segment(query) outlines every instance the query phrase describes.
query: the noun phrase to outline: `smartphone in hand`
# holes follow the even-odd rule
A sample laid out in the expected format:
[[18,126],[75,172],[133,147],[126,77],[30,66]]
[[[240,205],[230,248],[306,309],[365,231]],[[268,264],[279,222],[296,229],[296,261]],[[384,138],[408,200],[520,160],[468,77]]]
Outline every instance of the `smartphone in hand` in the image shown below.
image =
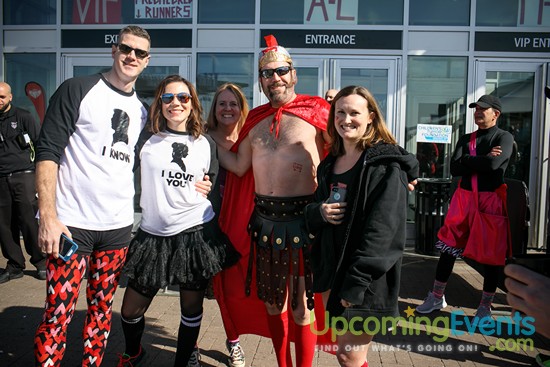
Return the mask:
[[342,183],[338,183],[337,185],[332,185],[330,196],[327,202],[330,203],[345,202],[346,196],[346,187],[348,186]]
[[60,258],[66,262],[70,260],[71,256],[77,251],[78,247],[78,245],[63,233],[62,233],[60,238],[59,247],[59,258]]

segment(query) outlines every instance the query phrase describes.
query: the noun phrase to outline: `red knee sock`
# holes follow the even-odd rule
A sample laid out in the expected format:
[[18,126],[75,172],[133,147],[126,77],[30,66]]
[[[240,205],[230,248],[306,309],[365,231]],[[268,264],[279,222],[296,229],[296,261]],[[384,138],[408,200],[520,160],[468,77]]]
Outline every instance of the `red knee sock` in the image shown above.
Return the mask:
[[268,315],[268,326],[271,333],[272,341],[277,359],[278,365],[280,367],[293,367],[290,349],[290,344],[288,332],[288,312],[285,312],[275,315]]
[[316,331],[316,323],[314,320],[313,325],[295,325],[295,341],[296,359],[296,363],[297,367],[308,367],[312,366],[312,362],[314,357],[315,352],[315,348],[317,337],[311,330],[312,326]]

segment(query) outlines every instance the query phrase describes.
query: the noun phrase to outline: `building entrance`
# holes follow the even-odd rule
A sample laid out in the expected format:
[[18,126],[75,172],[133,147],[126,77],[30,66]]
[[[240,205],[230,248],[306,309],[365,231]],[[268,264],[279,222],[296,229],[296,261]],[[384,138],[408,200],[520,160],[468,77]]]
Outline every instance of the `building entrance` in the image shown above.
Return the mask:
[[[512,133],[517,147],[517,152],[506,172],[506,177],[523,181],[528,186],[531,218],[529,242],[528,247],[542,247],[546,240],[546,227],[548,207],[547,201],[549,144],[550,131],[545,122],[545,113],[547,102],[544,96],[544,76],[547,72],[547,64],[539,61],[497,61],[477,59],[475,63],[475,73],[474,100],[485,94],[495,95],[501,99],[503,110],[498,122],[499,127]],[[467,114],[467,126],[474,130],[473,114]]]

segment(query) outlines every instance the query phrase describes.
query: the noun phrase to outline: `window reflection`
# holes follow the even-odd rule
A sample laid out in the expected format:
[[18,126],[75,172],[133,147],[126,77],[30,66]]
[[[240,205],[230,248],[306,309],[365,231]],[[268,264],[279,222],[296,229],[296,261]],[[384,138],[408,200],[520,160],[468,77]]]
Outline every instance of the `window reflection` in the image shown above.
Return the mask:
[[387,109],[388,81],[388,69],[347,68],[343,68],[341,72],[341,84],[342,88],[349,85],[361,85],[368,89],[374,96],[385,118],[386,118]]
[[39,25],[56,24],[56,0],[28,0],[24,1],[20,0],[3,0],[3,12],[4,16],[3,21],[5,25]]
[[410,0],[409,19],[409,25],[429,25],[456,26],[469,26],[470,8],[470,0]]
[[[450,160],[459,137],[465,133],[465,126],[467,62],[467,57],[447,57],[411,56],[408,61],[405,148],[410,152],[416,155],[420,165],[420,176],[426,178],[450,178]],[[417,142],[417,130],[418,124],[451,125],[451,144],[446,144],[427,142]],[[409,205],[413,210],[416,206],[416,193],[412,193]],[[408,220],[414,220],[414,210],[408,212]]]
[[[304,3],[300,1],[290,0],[261,0],[260,21],[263,24],[304,24]],[[284,12],[280,10],[284,8]]]
[[375,0],[364,0],[359,1],[358,12],[358,24],[381,25],[403,25],[404,4],[404,0],[387,0],[383,1]]
[[223,0],[203,0],[196,2],[198,6],[198,22],[201,24],[209,23],[214,24],[254,24],[255,10],[255,0],[249,0],[231,1]]
[[41,120],[38,112],[32,101],[33,96],[26,96],[25,86],[30,82],[34,82],[40,85],[45,93],[44,100],[46,105],[56,88],[56,74],[55,54],[38,54],[27,53],[23,54],[5,54],[5,81],[10,84],[13,96],[13,104],[30,112],[38,122]]
[[518,19],[518,0],[477,0],[476,11],[476,26],[516,26]]
[[508,131],[514,136],[514,140],[516,144],[516,150],[505,173],[505,177],[517,179],[529,184],[532,128],[535,74],[531,72],[488,71],[486,74],[486,93],[497,96],[501,99],[503,110],[498,120],[498,124],[499,128]]
[[299,81],[296,85],[295,88],[296,93],[301,94],[305,94],[314,96],[316,95],[320,96],[322,91],[318,91],[319,77],[319,67],[296,67],[297,76]]
[[[467,57],[430,57],[414,56],[409,58],[409,63],[407,81],[406,139],[406,148],[409,152],[417,154],[420,165],[421,177],[450,178],[450,159],[456,143],[459,137],[464,134],[465,126],[467,63]],[[452,125],[451,144],[417,143],[417,124]]]

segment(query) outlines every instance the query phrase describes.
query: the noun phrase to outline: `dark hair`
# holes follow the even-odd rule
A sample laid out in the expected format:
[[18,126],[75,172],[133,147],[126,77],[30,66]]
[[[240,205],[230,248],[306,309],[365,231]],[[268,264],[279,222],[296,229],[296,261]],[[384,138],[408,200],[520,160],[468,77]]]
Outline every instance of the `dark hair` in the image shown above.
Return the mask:
[[347,86],[339,91],[334,98],[331,103],[327,127],[327,131],[331,139],[331,154],[338,156],[345,154],[344,149],[343,140],[337,132],[334,123],[334,118],[336,106],[336,102],[341,98],[352,95],[358,95],[362,97],[366,100],[369,111],[374,114],[372,122],[367,128],[364,135],[357,143],[357,148],[362,151],[374,144],[382,141],[389,144],[397,144],[397,142],[387,127],[379,107],[375,99],[368,89],[362,86]]
[[191,105],[192,109],[186,123],[186,130],[196,138],[204,132],[202,116],[202,107],[195,89],[193,85],[186,79],[178,75],[170,75],[160,82],[154,94],[154,99],[150,108],[148,126],[148,130],[156,134],[166,129],[167,125],[167,121],[162,112],[162,102],[160,98],[164,92],[168,84],[175,83],[183,83],[188,87],[191,97]]
[[218,124],[215,113],[217,101],[221,93],[226,90],[230,91],[236,98],[236,99],[241,111],[241,115],[239,120],[237,124],[237,132],[239,132],[244,124],[249,111],[248,103],[244,94],[240,87],[233,83],[223,83],[217,90],[213,98],[213,102],[210,109],[206,124],[206,130],[214,130],[217,128]]
[[120,30],[118,36],[118,43],[120,43],[123,35],[125,34],[129,34],[142,38],[146,39],[149,43],[150,46],[151,44],[151,39],[149,33],[144,29],[139,26],[133,25],[128,25]]

